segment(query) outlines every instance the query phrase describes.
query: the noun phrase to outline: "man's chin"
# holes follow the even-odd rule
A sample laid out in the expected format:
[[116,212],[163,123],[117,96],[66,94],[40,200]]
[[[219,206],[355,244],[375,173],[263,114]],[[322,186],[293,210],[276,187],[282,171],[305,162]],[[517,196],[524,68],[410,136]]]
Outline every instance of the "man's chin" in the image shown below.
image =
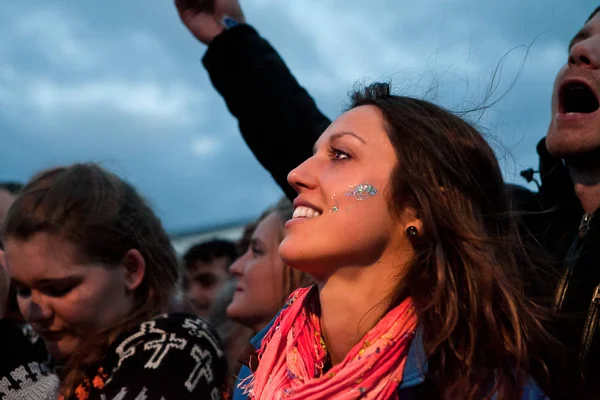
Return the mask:
[[193,304],[193,313],[198,316],[204,318],[208,317],[209,311],[210,313],[210,308],[204,305]]
[[583,130],[567,129],[554,130],[550,129],[546,138],[546,147],[549,153],[555,157],[562,158],[575,157],[579,155],[583,155],[597,152],[600,148],[600,131],[595,135],[591,132],[584,132]]

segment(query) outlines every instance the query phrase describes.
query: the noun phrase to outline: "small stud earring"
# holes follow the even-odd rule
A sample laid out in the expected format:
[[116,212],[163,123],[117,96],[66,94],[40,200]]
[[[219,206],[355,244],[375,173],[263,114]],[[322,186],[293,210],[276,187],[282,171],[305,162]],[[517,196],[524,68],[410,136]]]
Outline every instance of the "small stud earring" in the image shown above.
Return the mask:
[[418,234],[418,229],[414,226],[410,225],[406,230],[407,235],[410,237],[416,237]]

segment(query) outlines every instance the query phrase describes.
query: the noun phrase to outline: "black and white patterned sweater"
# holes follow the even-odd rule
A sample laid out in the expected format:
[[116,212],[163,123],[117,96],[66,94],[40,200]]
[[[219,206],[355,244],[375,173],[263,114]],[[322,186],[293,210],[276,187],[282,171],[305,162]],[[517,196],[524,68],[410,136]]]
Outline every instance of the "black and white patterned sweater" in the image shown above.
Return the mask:
[[36,348],[17,325],[5,319],[0,319],[0,400],[55,400],[57,395],[59,383],[57,376],[52,373],[45,363],[45,354]]
[[104,359],[97,365],[89,370],[84,381],[78,385],[74,394],[69,400],[197,400],[201,399],[216,400],[225,398],[227,391],[227,362],[221,344],[205,320],[186,314],[170,314],[157,317],[138,326],[135,330],[122,334],[111,346]]

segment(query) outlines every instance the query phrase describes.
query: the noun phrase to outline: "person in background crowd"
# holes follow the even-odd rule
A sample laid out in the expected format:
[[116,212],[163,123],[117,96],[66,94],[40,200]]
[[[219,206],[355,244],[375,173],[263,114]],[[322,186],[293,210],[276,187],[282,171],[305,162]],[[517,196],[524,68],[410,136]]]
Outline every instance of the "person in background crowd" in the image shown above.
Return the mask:
[[186,294],[186,298],[191,304],[196,315],[203,317],[207,317],[215,296],[227,281],[231,277],[228,270],[231,263],[238,257],[238,250],[235,243],[231,241],[219,239],[214,239],[209,241],[197,244],[191,247],[183,256],[183,260],[187,274],[185,286]]
[[[58,378],[51,370],[47,364],[48,358],[43,342],[32,331],[28,325],[23,325],[23,319],[19,312],[14,289],[10,284],[10,279],[5,269],[3,255],[0,256],[0,342],[6,345],[1,345],[0,356],[0,381],[10,382],[10,384],[0,385],[0,398],[8,400],[29,399],[35,400],[42,399],[55,400],[58,388]],[[22,186],[21,184],[13,182],[1,182],[0,187],[0,229],[9,210]],[[11,376],[18,376],[19,371],[25,371],[24,379],[16,380]],[[0,253],[3,247],[0,239]]]
[[[284,264],[278,253],[278,247],[285,235],[284,223],[293,216],[293,207],[290,201],[285,198],[278,202],[275,206],[268,209],[258,218],[256,227],[252,234],[246,251],[230,268],[232,274],[236,279],[235,292],[226,312],[230,318],[248,327],[255,334],[263,329],[276,315],[283,306],[287,297],[297,288],[305,287],[311,284],[311,280],[307,275]],[[242,391],[236,387],[234,393],[234,399],[242,397]],[[257,343],[253,341],[250,345],[246,342],[244,348],[252,350]],[[243,362],[247,362],[248,354],[244,352],[240,355]],[[239,374],[242,378],[248,375],[247,367]]]
[[[3,233],[7,269],[16,288],[19,307],[25,319],[44,340],[49,353],[59,363],[61,379],[60,394],[62,399],[150,399],[179,400],[203,398],[219,399],[226,390],[226,359],[218,339],[204,320],[188,314],[164,315],[179,275],[177,259],[169,238],[158,218],[133,187],[115,175],[94,164],[75,164],[41,172],[25,186],[6,217]],[[10,385],[19,385],[14,380],[32,379],[36,375],[11,375]]]
[[9,400],[55,400],[58,392],[59,382],[58,378],[51,370],[29,340],[23,334],[20,328],[7,316],[10,279],[5,267],[4,255],[0,250],[0,399]]
[[[242,366],[239,358],[248,344],[255,332],[246,326],[232,319],[227,314],[227,308],[230,304],[236,291],[237,283],[237,279],[232,276],[220,290],[215,297],[208,316],[208,320],[217,332],[224,346],[228,361],[229,368],[230,390],[234,390],[238,374]],[[237,243],[238,254],[244,254],[250,245],[254,231],[258,223],[256,220],[247,223],[240,238]]]
[[[0,230],[6,216],[18,193],[23,185],[16,182],[2,182],[0,185]],[[11,287],[7,299],[7,304],[5,310],[5,317],[16,322],[22,322],[22,319],[18,311],[18,307],[16,303],[16,297],[13,289]],[[0,235],[0,251],[3,247]]]
[[244,254],[248,248],[251,242],[252,235],[258,223],[257,221],[252,221],[247,223],[244,228],[241,237],[238,241],[237,245],[239,254]]
[[[0,182],[0,226],[2,226],[3,221],[7,214],[10,207],[14,201],[17,194],[22,187],[23,186],[19,184],[14,182]],[[1,248],[1,241],[0,243],[0,250]]]
[[[600,282],[600,269],[595,267],[600,259],[598,240],[600,229],[593,212],[596,208],[594,199],[600,175],[596,162],[600,132],[598,105],[600,89],[600,18],[597,7],[570,43],[565,66],[558,74],[553,96],[552,121],[547,138],[542,139],[537,147],[541,185],[538,193],[532,193],[523,188],[506,188],[517,197],[513,201],[520,215],[524,240],[533,246],[541,246],[551,257],[545,268],[544,276],[559,276],[549,286],[545,280],[526,276],[527,292],[532,298],[540,299],[556,311],[554,332],[572,350],[568,370],[579,376],[579,364],[583,367],[583,375],[592,393],[600,393],[600,316],[597,293]],[[247,24],[238,0],[217,0],[211,1],[175,0],[182,22],[197,39],[209,46],[202,61],[217,91],[223,96],[229,109],[238,120],[243,137],[259,161],[270,173],[289,197],[293,198],[295,193],[286,181],[287,173],[311,155],[313,144],[330,123],[306,91],[301,87],[272,46]],[[564,398],[572,398],[572,393],[565,393]]]
[[0,223],[3,221],[10,208],[10,207],[14,201],[14,196],[8,191],[0,187]]
[[213,326],[222,342],[228,362],[229,370],[229,388],[232,394],[235,387],[235,383],[242,365],[239,358],[248,345],[255,332],[251,329],[244,325],[231,319],[227,314],[227,308],[231,302],[235,293],[237,285],[237,280],[233,278],[226,282],[214,298],[208,317],[209,323]]
[[310,284],[311,280],[307,275],[284,264],[277,251],[279,245],[285,236],[284,224],[293,216],[293,206],[289,200],[284,198],[275,206],[266,210],[258,219],[256,228],[253,232],[248,247],[242,256],[231,265],[230,272],[236,278],[237,282],[234,296],[227,309],[227,314],[233,319],[252,329],[255,334],[263,329],[272,319],[282,307],[286,299],[293,290]]

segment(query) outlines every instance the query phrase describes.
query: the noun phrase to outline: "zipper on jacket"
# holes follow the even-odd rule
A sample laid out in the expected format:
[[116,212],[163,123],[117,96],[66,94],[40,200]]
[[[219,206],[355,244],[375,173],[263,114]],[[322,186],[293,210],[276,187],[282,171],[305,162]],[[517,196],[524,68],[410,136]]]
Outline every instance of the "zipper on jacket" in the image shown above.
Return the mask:
[[591,349],[594,339],[600,320],[600,284],[595,289],[587,315],[583,331],[580,355],[580,361],[584,361]]
[[584,236],[588,233],[590,226],[590,222],[593,216],[593,214],[589,213],[585,213],[582,218],[579,228],[579,233],[580,237]]
[[566,266],[560,280],[557,285],[554,296],[553,309],[554,313],[562,310],[563,304],[569,284],[575,268],[575,263],[574,259],[578,251],[579,241],[580,241],[577,237],[572,244],[567,254],[566,261]]
[[579,239],[580,239],[587,235],[590,228],[590,224],[593,214],[591,213],[585,213],[582,218],[578,229],[579,233],[572,244],[566,256],[566,267],[556,288],[554,296],[553,309],[554,312],[559,312],[562,308],[563,304],[570,281],[575,267],[579,243]]

